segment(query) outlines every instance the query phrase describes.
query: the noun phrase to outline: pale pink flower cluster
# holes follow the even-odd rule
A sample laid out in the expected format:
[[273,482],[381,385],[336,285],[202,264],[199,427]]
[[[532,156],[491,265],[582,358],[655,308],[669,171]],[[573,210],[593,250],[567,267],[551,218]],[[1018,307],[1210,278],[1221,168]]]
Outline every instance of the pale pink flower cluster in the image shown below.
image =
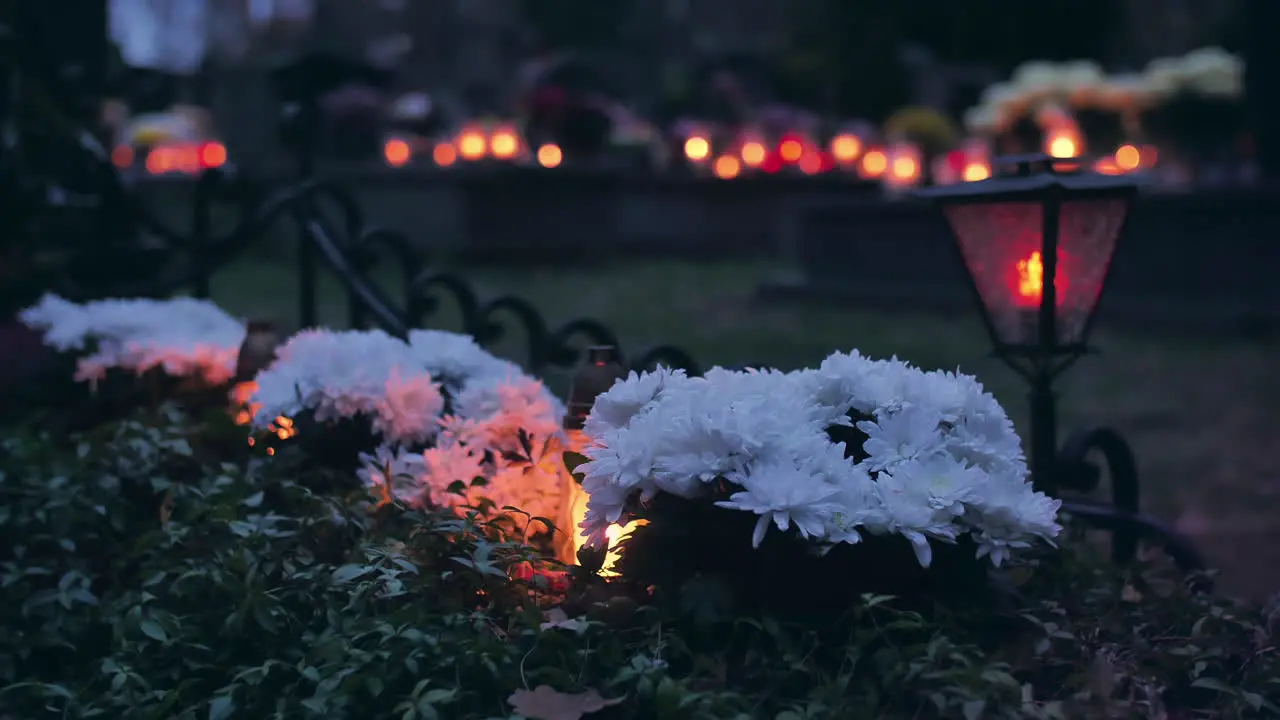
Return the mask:
[[430,374],[417,363],[404,342],[381,331],[336,331],[313,329],[299,332],[278,349],[276,360],[254,378],[257,388],[248,401],[255,410],[252,423],[255,428],[266,428],[279,416],[294,418],[307,411],[318,421],[323,422],[362,417],[369,420],[374,431],[384,440],[397,445],[426,442],[436,435],[445,403],[444,396]]
[[278,416],[294,417],[308,411],[319,421],[359,417],[368,418],[381,443],[373,452],[361,455],[360,479],[379,497],[393,497],[405,503],[455,506],[489,499],[499,507],[514,506],[535,515],[555,517],[564,495],[553,454],[542,450],[559,435],[563,408],[541,382],[524,374],[515,364],[494,357],[468,337],[439,331],[415,331],[406,342],[379,331],[342,331],[310,330],[297,334],[279,349],[277,360],[254,379],[259,387],[249,401],[255,405],[254,425],[265,428]]
[[499,508],[513,506],[533,516],[556,518],[567,500],[561,482],[555,445],[560,433],[563,408],[541,382],[524,374],[513,364],[496,359],[466,337],[433,332],[411,336],[411,346],[423,365],[447,372],[451,408],[439,421],[439,430],[431,447],[399,446],[388,443],[362,458],[361,479],[374,490],[388,489],[397,500],[414,505],[427,504],[449,507],[471,506],[486,498]]

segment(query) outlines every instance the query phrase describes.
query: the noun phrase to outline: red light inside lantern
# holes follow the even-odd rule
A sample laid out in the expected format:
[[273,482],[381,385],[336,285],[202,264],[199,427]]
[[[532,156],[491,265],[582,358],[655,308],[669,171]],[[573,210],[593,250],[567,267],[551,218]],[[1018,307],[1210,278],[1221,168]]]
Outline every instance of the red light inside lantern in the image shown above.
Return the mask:
[[[1038,307],[1042,301],[1044,286],[1044,266],[1041,252],[1037,250],[1016,263],[1016,279],[1014,291],[1014,303],[1021,307]],[[1062,305],[1067,293],[1064,273],[1060,269],[1055,274],[1054,281],[1056,304]],[[1060,266],[1065,265],[1059,258]]]
[[[1028,310],[1041,306],[1047,273],[1042,245],[1043,207],[1036,202],[955,205],[944,210],[955,234],[963,257],[994,330],[1003,343],[1034,342],[1036,321],[1028,322]],[[1096,308],[1127,207],[1121,199],[1088,199],[1063,202],[1059,210],[1057,259],[1054,276],[1057,340],[1066,343],[1077,342]]]

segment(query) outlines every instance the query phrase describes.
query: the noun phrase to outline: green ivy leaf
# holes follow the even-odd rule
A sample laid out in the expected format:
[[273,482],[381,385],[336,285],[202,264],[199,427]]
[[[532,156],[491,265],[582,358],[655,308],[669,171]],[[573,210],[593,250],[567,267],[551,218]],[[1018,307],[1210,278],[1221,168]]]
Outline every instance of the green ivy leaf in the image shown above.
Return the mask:
[[151,620],[144,620],[140,625],[140,629],[143,634],[150,638],[160,642],[168,641],[167,634],[163,628],[157,623]]
[[206,720],[226,720],[231,717],[235,709],[235,705],[233,700],[230,696],[222,695],[214,698],[210,703],[209,712]]
[[1214,690],[1219,692],[1233,694],[1237,693],[1236,689],[1218,679],[1209,677],[1201,677],[1192,682],[1192,687]]
[[372,572],[373,568],[369,566],[354,564],[348,564],[338,568],[332,573],[331,578],[334,583],[343,584],[354,580]]

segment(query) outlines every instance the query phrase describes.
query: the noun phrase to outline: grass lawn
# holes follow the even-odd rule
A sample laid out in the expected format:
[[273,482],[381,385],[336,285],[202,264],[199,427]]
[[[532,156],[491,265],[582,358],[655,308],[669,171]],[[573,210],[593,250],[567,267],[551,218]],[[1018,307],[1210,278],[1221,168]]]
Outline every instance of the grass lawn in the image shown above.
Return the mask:
[[[1094,339],[1102,354],[1084,359],[1061,383],[1064,431],[1099,424],[1117,428],[1133,442],[1139,460],[1147,507],[1195,537],[1223,571],[1223,587],[1242,594],[1261,595],[1280,590],[1280,454],[1273,450],[1280,437],[1272,418],[1280,398],[1280,373],[1274,372],[1279,345],[1254,342],[1167,337],[1107,329],[1104,323]],[[960,368],[981,378],[1008,407],[1025,434],[1021,381],[988,355],[986,339],[975,315],[965,307],[949,318],[800,305],[764,306],[752,300],[757,284],[779,270],[775,263],[708,264],[645,263],[593,269],[471,270],[467,274],[484,294],[513,293],[533,301],[551,324],[585,315],[606,322],[632,352],[647,344],[672,343],[691,351],[704,365],[759,363],[787,369],[816,363],[833,349],[857,348],[876,357],[896,354],[926,368]],[[292,264],[283,258],[245,260],[214,277],[213,298],[234,314],[278,320],[286,328],[297,323],[297,280]],[[327,277],[321,287],[321,320],[336,327],[345,324],[345,299],[336,281]],[[520,361],[518,345],[509,343],[494,351]],[[452,330],[452,320],[442,315],[432,326]]]

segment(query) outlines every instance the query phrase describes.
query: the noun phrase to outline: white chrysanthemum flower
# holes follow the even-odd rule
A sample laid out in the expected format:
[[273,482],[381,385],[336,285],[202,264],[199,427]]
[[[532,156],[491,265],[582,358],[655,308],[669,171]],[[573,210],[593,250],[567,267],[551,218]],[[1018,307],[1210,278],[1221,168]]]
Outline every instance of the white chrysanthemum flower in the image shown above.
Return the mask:
[[507,451],[519,450],[518,436],[521,431],[542,441],[558,434],[561,430],[564,411],[562,404],[546,388],[542,382],[518,372],[507,372],[500,375],[479,376],[466,384],[454,398],[454,415],[472,422],[469,431],[474,434],[472,442],[478,440],[495,449]]
[[[263,403],[256,415],[257,423],[308,409],[320,420],[360,416],[368,418],[384,443],[376,458],[393,458],[408,470],[408,479],[397,483],[394,498],[409,503],[452,507],[490,500],[499,507],[514,506],[535,516],[559,517],[564,494],[554,452],[545,452],[548,440],[560,434],[564,408],[541,382],[524,374],[516,365],[487,353],[470,338],[452,333],[422,330],[412,332],[408,344],[378,331],[350,332],[307,331],[298,335],[280,349],[276,363],[258,376],[259,391],[251,401]],[[461,494],[449,490],[459,482],[467,489]],[[362,480],[371,473],[366,466]]]
[[375,427],[386,437],[406,442],[426,440],[437,431],[441,414],[444,410],[445,401],[433,376],[426,373],[412,373],[407,377],[402,377],[399,368],[393,368],[391,374],[385,385],[385,395],[374,405],[377,416]]
[[519,367],[510,362],[496,357],[482,348],[471,336],[439,330],[414,330],[409,333],[408,344],[419,365],[433,376],[449,391],[456,392],[468,383],[472,378],[513,374],[520,375]]
[[292,337],[278,350],[276,360],[256,377],[257,389],[249,401],[256,409],[253,420],[254,427],[265,428],[278,416],[294,417],[303,411],[310,411],[319,422],[359,417],[368,417],[374,431],[387,441],[400,444],[425,442],[437,432],[445,401],[428,373],[418,365],[407,344],[381,331],[346,331],[306,330]]
[[427,496],[437,505],[446,506],[458,505],[465,501],[466,496],[451,492],[450,488],[457,483],[462,483],[463,487],[469,487],[474,480],[486,476],[482,449],[455,444],[443,444],[422,451],[419,456],[424,471],[418,480]]
[[582,488],[591,496],[591,507],[602,509],[606,524],[617,522],[622,512],[626,499],[638,491],[643,499],[654,496],[658,489],[653,476],[658,446],[652,433],[634,432],[625,427],[610,431],[596,439],[596,443],[586,449],[588,461],[578,466],[577,471],[583,475]]
[[639,373],[632,370],[625,379],[617,381],[610,389],[597,397],[591,412],[586,421],[584,431],[589,435],[599,434],[609,430],[624,427],[639,413],[654,402],[666,388],[688,380],[684,370],[659,368],[653,372]]
[[83,350],[92,345],[92,351],[78,360],[76,380],[92,381],[102,378],[108,370],[117,369],[140,374],[156,368],[173,377],[199,377],[214,385],[228,382],[233,375],[239,346],[245,335],[244,325],[210,302],[191,298],[153,299],[108,299],[79,304],[47,294],[35,305],[20,313],[20,319],[31,328],[42,331],[46,344],[61,351]]
[[855,426],[867,436],[862,448],[869,456],[865,461],[867,471],[874,472],[893,469],[901,463],[935,455],[941,450],[944,442],[940,425],[942,419],[940,413],[928,406],[911,405],[895,413],[881,412],[875,421],[859,421]]
[[[896,359],[872,360],[855,352],[831,354],[818,368],[796,372],[712,370],[703,378],[687,378],[667,372],[633,374],[600,397],[587,424],[589,461],[578,467],[590,499],[582,528],[590,538],[603,538],[608,525],[628,520],[627,502],[664,493],[696,501],[727,482],[730,497],[718,496],[716,505],[759,515],[751,542],[758,546],[770,524],[784,530],[793,527],[820,550],[837,543],[857,543],[867,534],[898,534],[911,542],[920,563],[927,566],[932,560],[931,541],[953,542],[966,535],[978,542],[979,554],[1001,564],[1011,550],[1058,535],[1057,502],[1031,490],[1020,442],[1005,412],[974,378],[957,373],[922,371]],[[856,432],[860,448],[835,441]]]
[[749,471],[728,473],[725,478],[745,490],[731,494],[728,500],[715,503],[720,507],[750,512],[760,515],[751,539],[753,549],[759,547],[770,524],[776,525],[779,530],[787,531],[793,524],[804,539],[825,537],[829,517],[839,510],[832,500],[840,493],[840,489],[809,464],[795,458],[778,457],[757,463]]

